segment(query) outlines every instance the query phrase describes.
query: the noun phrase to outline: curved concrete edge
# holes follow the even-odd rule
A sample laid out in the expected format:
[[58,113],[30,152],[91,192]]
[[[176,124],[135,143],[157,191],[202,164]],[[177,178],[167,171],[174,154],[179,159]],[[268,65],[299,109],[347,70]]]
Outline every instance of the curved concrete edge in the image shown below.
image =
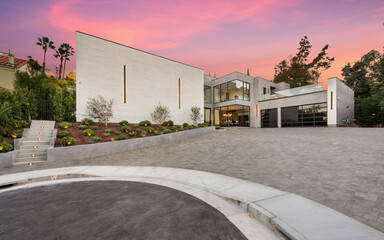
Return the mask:
[[93,157],[106,155],[116,153],[126,152],[126,151],[156,146],[162,144],[178,141],[189,138],[209,133],[215,131],[215,127],[204,127],[195,129],[176,132],[169,134],[160,135],[147,137],[123,140],[111,142],[105,142],[101,143],[80,145],[76,146],[52,148],[48,148],[47,153],[47,161],[54,161],[74,159],[81,159]]
[[260,239],[281,240],[286,239],[277,231],[273,231],[262,223],[249,216],[249,214],[239,207],[232,204],[220,197],[207,191],[180,183],[169,181],[149,178],[121,177],[116,176],[114,177],[89,177],[48,181],[36,182],[25,185],[21,185],[8,189],[4,189],[0,194],[3,192],[43,186],[51,186],[57,184],[63,184],[75,182],[90,181],[118,181],[141,182],[169,187],[193,196],[199,199],[213,207],[219,211],[246,236],[247,239]]
[[221,175],[217,174],[199,171],[182,169],[158,167],[132,167],[98,166],[82,166],[34,171],[0,176],[0,186],[9,184],[22,183],[31,179],[61,175],[76,174],[99,177],[128,177],[140,179],[151,179],[155,182],[166,181],[193,187],[218,196],[238,205],[250,213],[273,229],[278,229],[291,239],[312,239],[316,240],[325,239],[336,239],[355,240],[366,239],[375,240],[384,239],[384,234],[334,210],[305,198],[255,183]]

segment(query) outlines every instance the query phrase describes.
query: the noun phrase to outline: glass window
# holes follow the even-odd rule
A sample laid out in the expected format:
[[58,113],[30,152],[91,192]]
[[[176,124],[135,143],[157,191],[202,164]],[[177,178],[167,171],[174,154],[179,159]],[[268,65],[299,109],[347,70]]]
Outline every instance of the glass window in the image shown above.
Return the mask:
[[244,100],[246,101],[250,101],[250,85],[249,83],[245,83],[244,81]]
[[267,88],[263,87],[263,92],[264,96],[266,93],[266,89]]
[[216,86],[214,88],[214,103],[219,103],[220,101],[220,85]]
[[244,100],[243,94],[244,90],[244,82],[237,80],[233,80],[235,81],[228,82],[228,88],[229,96],[229,100],[238,100],[236,99]]
[[204,103],[210,104],[211,102],[211,87],[208,86],[204,86]]
[[220,101],[223,102],[223,101],[227,101],[229,96],[227,83],[223,83],[225,84],[221,84],[220,87]]
[[220,108],[214,108],[214,124],[215,126],[220,125]]
[[211,109],[209,108],[204,108],[204,122],[207,123],[211,124]]

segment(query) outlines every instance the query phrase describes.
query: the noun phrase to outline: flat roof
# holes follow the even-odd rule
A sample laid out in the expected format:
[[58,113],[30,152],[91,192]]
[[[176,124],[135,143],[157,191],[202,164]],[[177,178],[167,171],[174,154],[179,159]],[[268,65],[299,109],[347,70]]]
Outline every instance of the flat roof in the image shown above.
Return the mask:
[[174,60],[158,55],[142,50],[135,48],[119,43],[109,40],[96,36],[86,33],[76,30],[76,33],[80,33],[86,35],[103,40],[114,44],[120,45],[124,47],[125,47],[142,52],[148,54],[165,59],[171,61],[181,64],[191,67],[199,69],[204,71],[204,69],[187,64],[179,61]]

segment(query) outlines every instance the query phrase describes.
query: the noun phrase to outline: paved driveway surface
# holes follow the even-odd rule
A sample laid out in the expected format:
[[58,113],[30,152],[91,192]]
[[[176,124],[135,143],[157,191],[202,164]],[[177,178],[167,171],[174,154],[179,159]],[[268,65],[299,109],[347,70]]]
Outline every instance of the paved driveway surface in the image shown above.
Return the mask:
[[306,197],[339,211],[381,231],[384,232],[384,129],[340,128],[294,128],[272,129],[232,128],[226,131],[219,131],[194,138],[145,149],[135,150],[123,153],[88,159],[49,163],[45,164],[0,169],[0,174],[47,168],[80,165],[121,165],[144,166],[159,166],[192,169],[218,173],[259,183]]

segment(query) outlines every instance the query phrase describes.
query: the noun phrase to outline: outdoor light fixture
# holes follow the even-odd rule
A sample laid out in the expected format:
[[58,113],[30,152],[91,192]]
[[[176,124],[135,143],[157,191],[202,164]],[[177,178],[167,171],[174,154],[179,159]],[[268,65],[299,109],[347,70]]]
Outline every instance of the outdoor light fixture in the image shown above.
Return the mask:
[[39,141],[42,139],[38,138],[38,142]]
[[31,154],[31,157],[35,157],[35,154]]
[[34,149],[38,148],[36,147],[38,146],[33,146]]
[[30,162],[30,163],[27,164],[30,166],[32,166],[34,164]]
[[41,126],[42,130],[44,127],[45,126]]
[[43,133],[44,132],[40,132],[41,136]]
[[42,121],[42,123],[45,123],[45,121]]

